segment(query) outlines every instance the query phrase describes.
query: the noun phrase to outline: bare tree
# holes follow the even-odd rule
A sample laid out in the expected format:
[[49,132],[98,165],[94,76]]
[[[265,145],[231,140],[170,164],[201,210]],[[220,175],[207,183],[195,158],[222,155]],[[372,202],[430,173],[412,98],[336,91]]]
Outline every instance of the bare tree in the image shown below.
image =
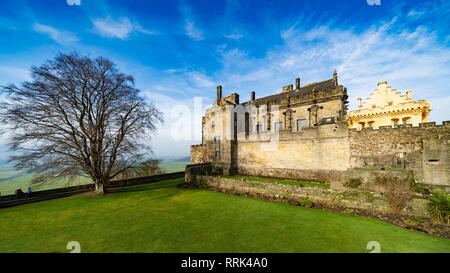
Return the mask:
[[146,103],[134,86],[134,80],[132,76],[120,73],[113,63],[107,59],[100,57],[95,59],[74,53],[68,55],[60,54],[39,67],[33,66],[31,70],[32,80],[17,86],[12,84],[1,88],[9,95],[1,104],[0,119],[7,128],[3,131],[13,132],[9,148],[19,153],[9,159],[18,168],[26,168],[38,174],[34,181],[53,179],[72,178],[79,176],[88,176],[95,184],[97,194],[103,194],[109,181],[139,162],[145,154],[152,153],[148,139],[156,130],[156,124],[163,121],[161,112],[156,109],[152,103]]

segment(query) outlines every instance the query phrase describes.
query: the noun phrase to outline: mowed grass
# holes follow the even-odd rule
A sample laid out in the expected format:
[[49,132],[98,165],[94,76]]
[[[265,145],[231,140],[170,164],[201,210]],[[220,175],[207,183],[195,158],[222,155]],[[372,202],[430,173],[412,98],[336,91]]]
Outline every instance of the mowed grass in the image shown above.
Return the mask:
[[259,200],[198,189],[184,189],[176,187],[184,178],[149,184],[124,188],[115,193],[103,197],[79,196],[24,205],[0,210],[0,252],[70,252],[66,248],[68,241],[78,241],[81,246],[81,252],[370,252],[366,248],[367,242],[378,241],[381,246],[381,252],[450,252],[450,240],[434,237],[400,228],[377,220]]

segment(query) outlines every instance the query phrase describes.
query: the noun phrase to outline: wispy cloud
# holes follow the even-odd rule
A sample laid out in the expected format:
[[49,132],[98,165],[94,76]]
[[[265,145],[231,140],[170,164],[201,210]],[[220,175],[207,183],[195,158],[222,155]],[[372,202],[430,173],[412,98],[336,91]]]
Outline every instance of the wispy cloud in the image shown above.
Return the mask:
[[423,11],[411,10],[412,11],[408,12],[407,16],[410,17],[411,17],[416,19],[421,17],[425,14],[424,13]]
[[193,21],[186,21],[185,26],[186,34],[191,38],[195,40],[199,41],[204,39],[203,34],[203,32],[197,28],[195,26]]
[[37,32],[48,35],[50,38],[60,44],[65,45],[73,43],[79,41],[79,38],[74,34],[70,32],[64,31],[59,30],[51,26],[35,23],[33,24],[33,29]]
[[78,6],[81,5],[81,0],[66,0],[67,4],[71,6],[76,5]]
[[204,74],[199,72],[190,72],[188,75],[188,76],[190,80],[193,84],[195,86],[202,87],[200,88],[207,87],[213,87],[215,84],[215,82],[210,78]]
[[239,41],[243,36],[242,34],[238,33],[230,33],[232,34],[228,34],[224,35],[224,37],[230,39]]
[[183,18],[185,34],[194,40],[199,41],[204,39],[204,35],[202,30],[196,26],[193,13],[191,7],[186,4],[182,1],[178,7],[181,12],[183,16]]
[[140,24],[130,21],[130,19],[123,17],[115,20],[109,16],[105,18],[101,18],[91,19],[92,22],[95,27],[95,32],[104,37],[116,38],[123,39],[127,39],[132,32],[137,32],[149,35],[156,34],[153,32],[143,28]]

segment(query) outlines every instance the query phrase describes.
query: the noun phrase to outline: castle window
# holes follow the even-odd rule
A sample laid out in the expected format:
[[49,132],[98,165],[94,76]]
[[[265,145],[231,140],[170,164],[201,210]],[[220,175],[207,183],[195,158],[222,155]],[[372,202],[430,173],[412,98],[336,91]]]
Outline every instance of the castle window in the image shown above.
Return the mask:
[[259,122],[256,126],[256,132],[260,132],[261,130],[261,125]]
[[215,157],[220,157],[220,151],[216,151],[215,153]]
[[298,119],[297,122],[297,131],[299,132],[303,130],[303,128],[307,127],[307,120],[305,119]]
[[371,128],[373,128],[374,121],[369,121],[368,123],[368,127]]
[[211,128],[214,128],[215,126],[215,124],[213,120],[211,123]]
[[392,119],[392,122],[393,128],[397,128],[399,124],[399,119]]
[[402,119],[404,125],[408,124],[408,122],[410,118],[408,117],[404,118],[403,117],[403,121]]
[[321,125],[330,124],[335,124],[335,118],[333,117],[325,117],[327,118],[323,118],[321,121]]
[[365,128],[365,124],[366,123],[362,122],[359,124],[361,125],[361,129]]
[[215,136],[214,138],[214,142],[218,143],[220,141],[220,137],[219,136]]
[[247,113],[249,112],[245,113],[245,135],[249,135],[250,120],[249,119],[249,113]]
[[275,122],[274,125],[275,131],[280,131],[282,128],[283,123],[281,122]]

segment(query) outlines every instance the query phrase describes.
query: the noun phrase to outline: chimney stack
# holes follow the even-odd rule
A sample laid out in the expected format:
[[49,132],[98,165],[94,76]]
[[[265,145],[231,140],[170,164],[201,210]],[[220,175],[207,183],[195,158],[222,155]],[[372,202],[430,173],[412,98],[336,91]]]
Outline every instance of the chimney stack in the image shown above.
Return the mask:
[[407,100],[411,100],[412,98],[411,93],[412,95],[412,91],[411,90],[407,90],[409,91],[406,91],[407,96]]
[[222,97],[222,87],[223,86],[219,85],[217,87],[217,100],[220,100]]
[[298,76],[296,79],[296,89],[300,89],[300,79]]
[[356,99],[358,100],[358,107],[362,107],[362,99],[360,98]]
[[251,100],[252,102],[255,101],[255,91],[251,91]]

